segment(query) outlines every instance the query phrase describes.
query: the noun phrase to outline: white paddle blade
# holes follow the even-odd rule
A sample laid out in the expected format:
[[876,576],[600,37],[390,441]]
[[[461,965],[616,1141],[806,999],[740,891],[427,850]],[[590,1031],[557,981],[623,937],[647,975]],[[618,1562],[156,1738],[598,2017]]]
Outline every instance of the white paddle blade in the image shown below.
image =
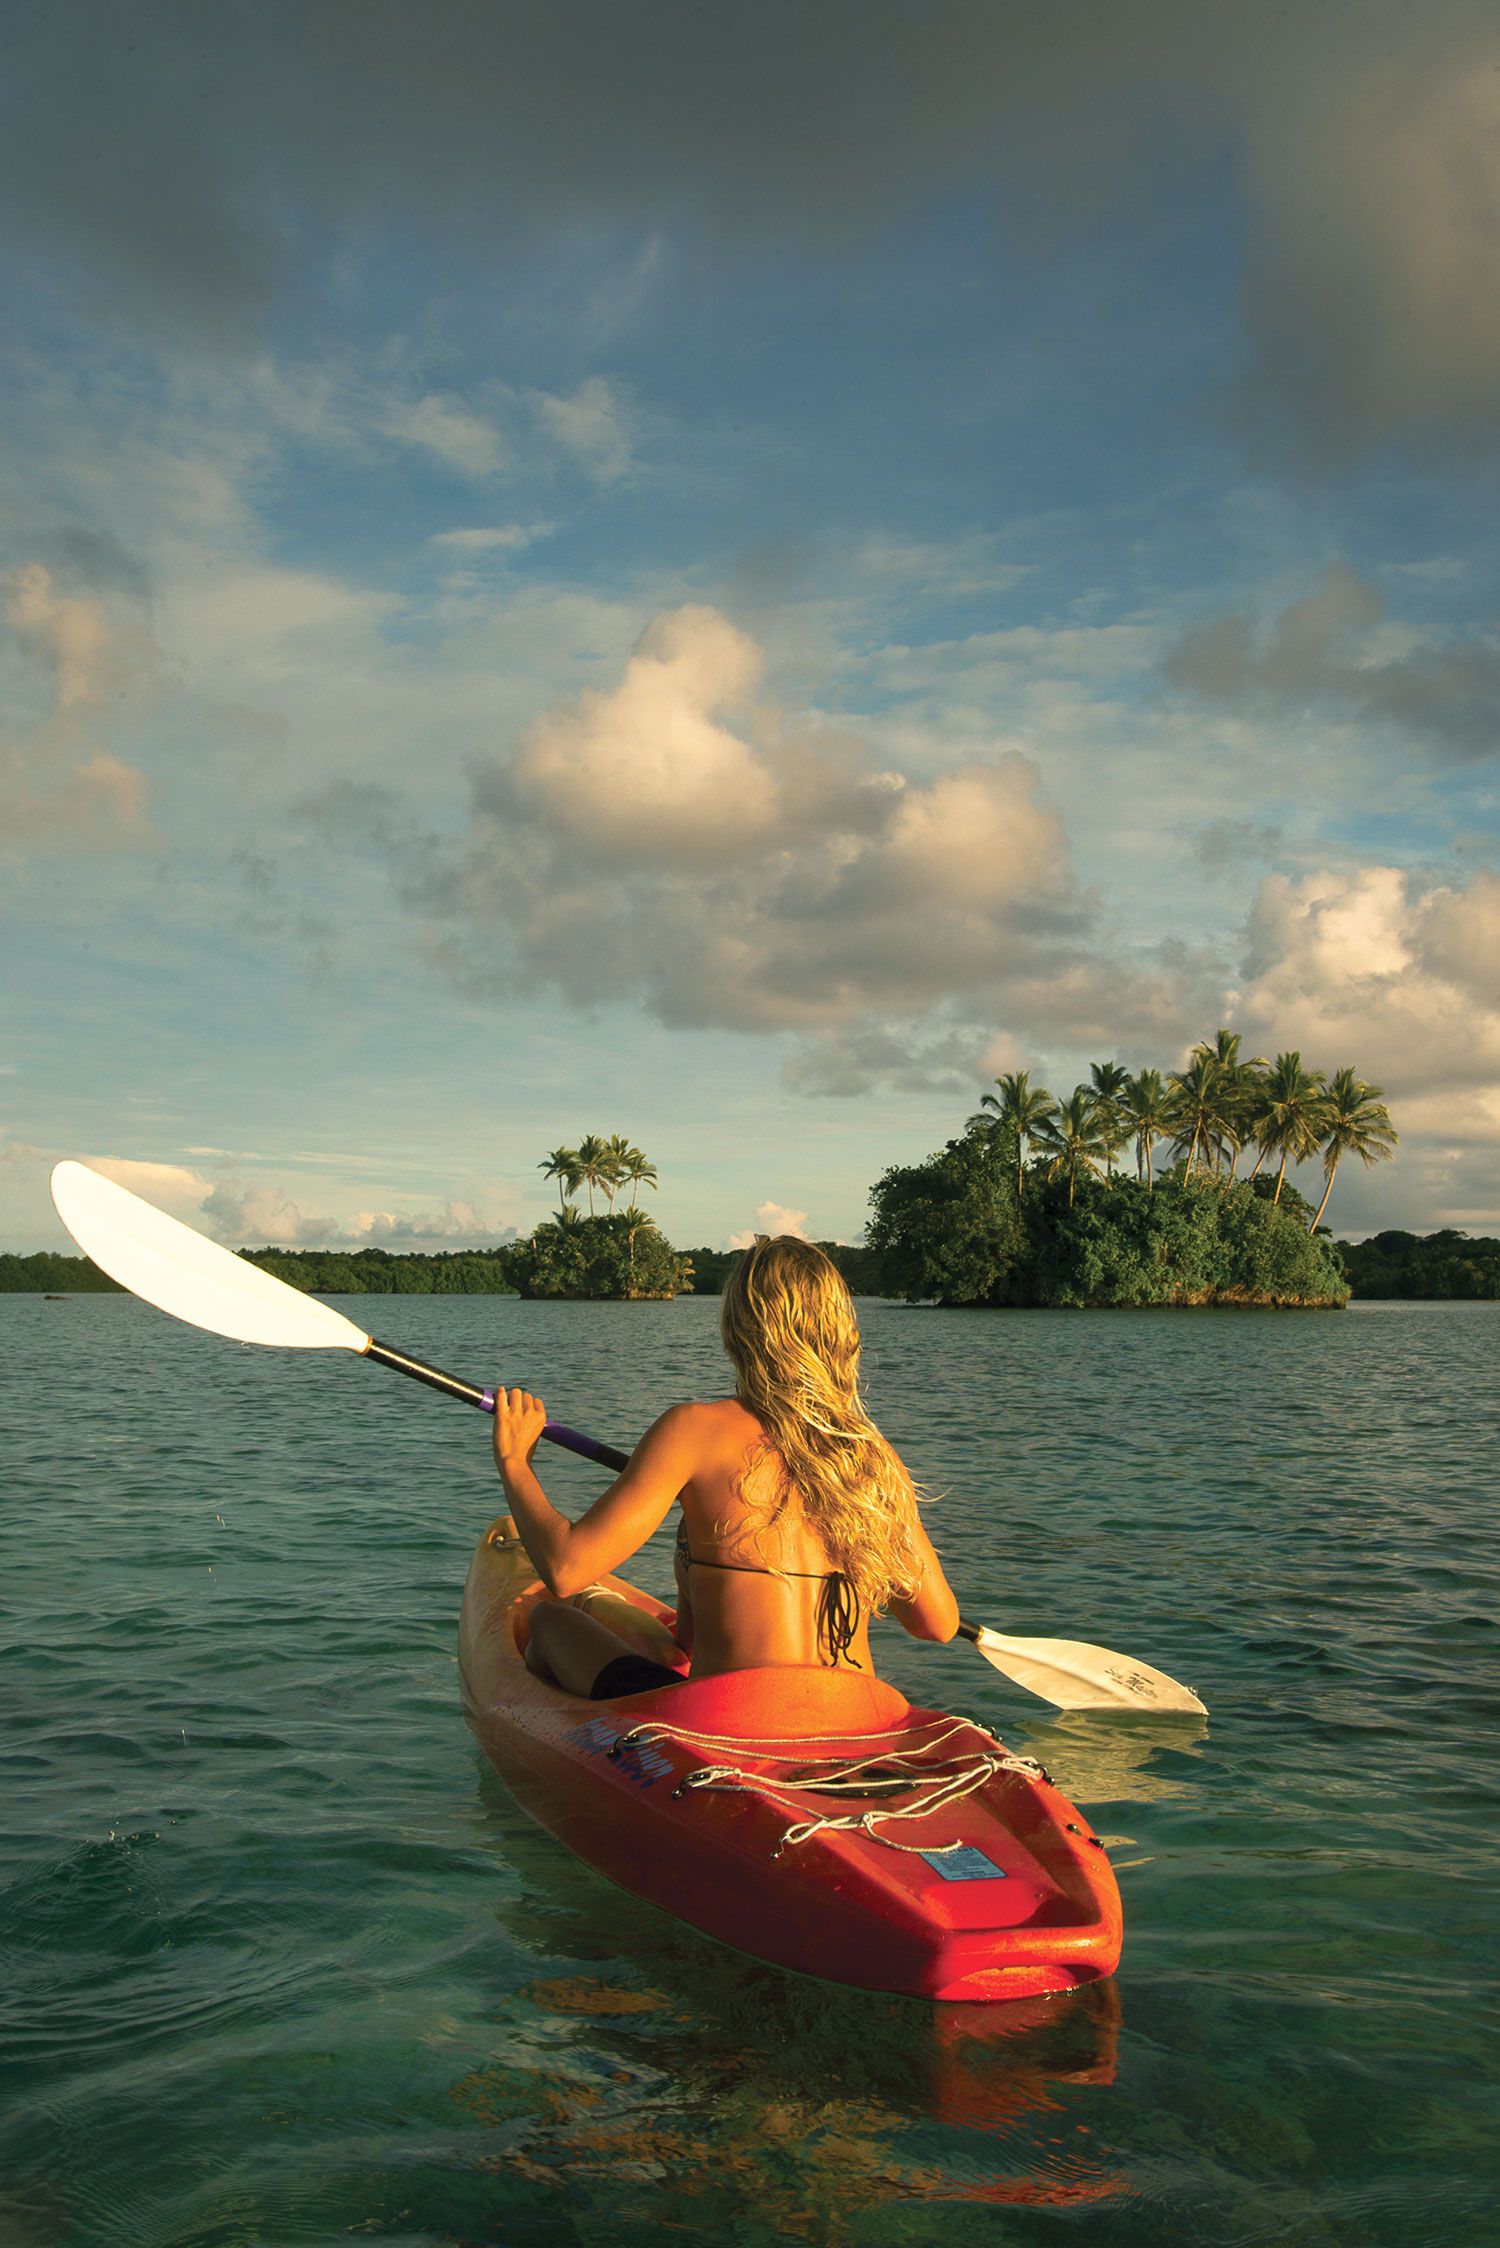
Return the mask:
[[1148,1664],[1088,1643],[1038,1638],[1007,1638],[981,1626],[974,1643],[991,1664],[1028,1690],[1064,1710],[1121,1709],[1207,1714],[1205,1706],[1192,1691]]
[[370,1338],[339,1312],[262,1271],[83,1164],[70,1160],[57,1163],[51,1175],[52,1200],[64,1226],[93,1262],[111,1278],[157,1308],[193,1326],[248,1343],[301,1348],[345,1348],[363,1353]]

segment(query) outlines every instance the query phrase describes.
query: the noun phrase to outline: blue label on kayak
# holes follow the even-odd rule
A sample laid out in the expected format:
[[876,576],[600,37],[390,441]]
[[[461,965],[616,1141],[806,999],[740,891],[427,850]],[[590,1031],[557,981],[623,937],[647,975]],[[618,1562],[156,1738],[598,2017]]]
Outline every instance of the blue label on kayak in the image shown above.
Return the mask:
[[948,1881],[993,1880],[1006,1878],[1005,1869],[999,1866],[980,1848],[968,1845],[946,1851],[925,1851],[920,1853],[928,1865]]
[[650,1743],[634,1743],[621,1747],[622,1736],[616,1727],[601,1719],[595,1719],[577,1729],[573,1735],[574,1742],[591,1753],[608,1756],[623,1776],[639,1786],[649,1785],[654,1780],[670,1776],[673,1768],[670,1759]]

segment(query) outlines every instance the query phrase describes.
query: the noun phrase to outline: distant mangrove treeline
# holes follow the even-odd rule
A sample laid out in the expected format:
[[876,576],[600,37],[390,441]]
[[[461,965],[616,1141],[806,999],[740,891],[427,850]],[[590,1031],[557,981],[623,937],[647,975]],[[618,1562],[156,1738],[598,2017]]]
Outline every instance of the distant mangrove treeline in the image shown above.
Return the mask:
[[0,1253],[0,1292],[29,1293],[119,1293],[123,1291],[87,1258],[46,1251],[26,1256]]
[[[241,1250],[239,1255],[289,1284],[312,1294],[519,1294],[532,1278],[529,1241],[488,1248],[428,1255],[367,1249],[357,1251],[267,1248]],[[118,1286],[85,1257],[42,1252],[26,1257],[0,1253],[0,1293],[120,1293]],[[679,1251],[663,1244],[677,1266],[689,1268],[685,1288],[677,1292],[718,1294],[739,1252],[708,1247]],[[876,1259],[863,1247],[823,1242],[856,1294],[879,1294]],[[629,1273],[629,1243],[624,1247],[625,1269]]]
[[[1355,1299],[1500,1300],[1500,1240],[1446,1229],[1427,1236],[1388,1230],[1362,1243],[1336,1243]],[[510,1245],[440,1257],[371,1252],[355,1253],[266,1249],[240,1252],[291,1284],[315,1294],[367,1293],[514,1294],[519,1290],[505,1268]],[[0,1253],[0,1293],[73,1294],[122,1292],[86,1258],[43,1252],[27,1256]],[[904,1295],[873,1249],[824,1241],[857,1296]],[[694,1270],[688,1293],[718,1294],[738,1253],[705,1247],[683,1253]]]
[[1459,1230],[1444,1229],[1423,1238],[1402,1230],[1386,1230],[1362,1242],[1339,1244],[1355,1297],[1366,1299],[1500,1300],[1500,1239],[1468,1236]]
[[240,1256],[291,1285],[316,1294],[517,1294],[517,1285],[511,1269],[511,1245],[427,1254],[389,1252],[372,1247],[354,1251],[266,1248],[240,1250]]

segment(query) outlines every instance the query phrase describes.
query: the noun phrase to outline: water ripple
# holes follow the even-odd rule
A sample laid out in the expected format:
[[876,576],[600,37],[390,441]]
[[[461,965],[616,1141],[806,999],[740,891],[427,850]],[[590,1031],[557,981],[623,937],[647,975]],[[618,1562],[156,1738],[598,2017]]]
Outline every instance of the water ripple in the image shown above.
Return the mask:
[[[1128,1909],[1122,1976],[1079,2006],[932,2011],[775,1974],[610,1890],[529,1825],[475,1756],[457,1718],[452,1627],[469,1544],[496,1504],[483,1423],[353,1361],[245,1351],[167,1324],[129,1300],[0,1298],[7,1381],[0,1553],[12,1629],[0,1649],[0,2235],[20,2248],[231,2248],[366,2236],[394,2243],[611,2241],[1024,2242],[1069,2230],[1106,2248],[1264,2242],[1402,2248],[1483,2236],[1495,2190],[1492,1886],[1500,1776],[1492,1478],[1500,1307],[1366,1306],[1343,1317],[942,1314],[868,1307],[871,1400],[936,1500],[930,1520],[968,1614],[1007,1630],[1092,1638],[1142,1655],[1199,1687],[1208,1724],[1058,1717],[955,1648],[880,1636],[881,1666],[915,1697],[992,1721],[1087,1805],[1111,1847]],[[722,1389],[712,1304],[526,1307],[507,1300],[403,1298],[370,1309],[393,1340],[469,1375],[520,1374],[568,1421],[626,1443],[668,1397]],[[548,1485],[575,1512],[600,1486],[594,1470],[560,1457]],[[670,1585],[665,1536],[638,1563],[640,1582]]]

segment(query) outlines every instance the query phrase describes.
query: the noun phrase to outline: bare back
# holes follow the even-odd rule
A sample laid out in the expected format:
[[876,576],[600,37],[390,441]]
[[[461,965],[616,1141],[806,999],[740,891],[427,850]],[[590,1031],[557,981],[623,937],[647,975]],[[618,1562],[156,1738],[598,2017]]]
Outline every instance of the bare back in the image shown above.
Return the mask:
[[818,1538],[800,1517],[795,1496],[773,1524],[780,1493],[775,1459],[764,1456],[762,1424],[736,1399],[726,1398],[678,1409],[689,1424],[693,1470],[680,1493],[687,1557],[677,1548],[681,1626],[690,1629],[693,1675],[783,1664],[857,1665],[871,1671],[867,1618],[861,1611],[845,1651],[833,1651],[820,1624],[827,1583],[837,1567]]
[[[795,1494],[781,1512],[777,1461],[766,1457],[763,1425],[735,1398],[672,1405],[644,1433],[616,1481],[573,1523],[554,1509],[536,1479],[530,1458],[547,1420],[545,1405],[527,1392],[496,1390],[495,1448],[515,1521],[537,1573],[556,1600],[565,1603],[637,1552],[680,1503],[678,1637],[691,1650],[694,1675],[789,1665],[871,1665],[867,1616],[861,1613],[851,1585],[801,1513]],[[912,1590],[889,1596],[889,1613],[913,1637],[951,1639],[959,1623],[958,1607],[916,1509],[913,1495],[909,1531],[916,1565]]]

